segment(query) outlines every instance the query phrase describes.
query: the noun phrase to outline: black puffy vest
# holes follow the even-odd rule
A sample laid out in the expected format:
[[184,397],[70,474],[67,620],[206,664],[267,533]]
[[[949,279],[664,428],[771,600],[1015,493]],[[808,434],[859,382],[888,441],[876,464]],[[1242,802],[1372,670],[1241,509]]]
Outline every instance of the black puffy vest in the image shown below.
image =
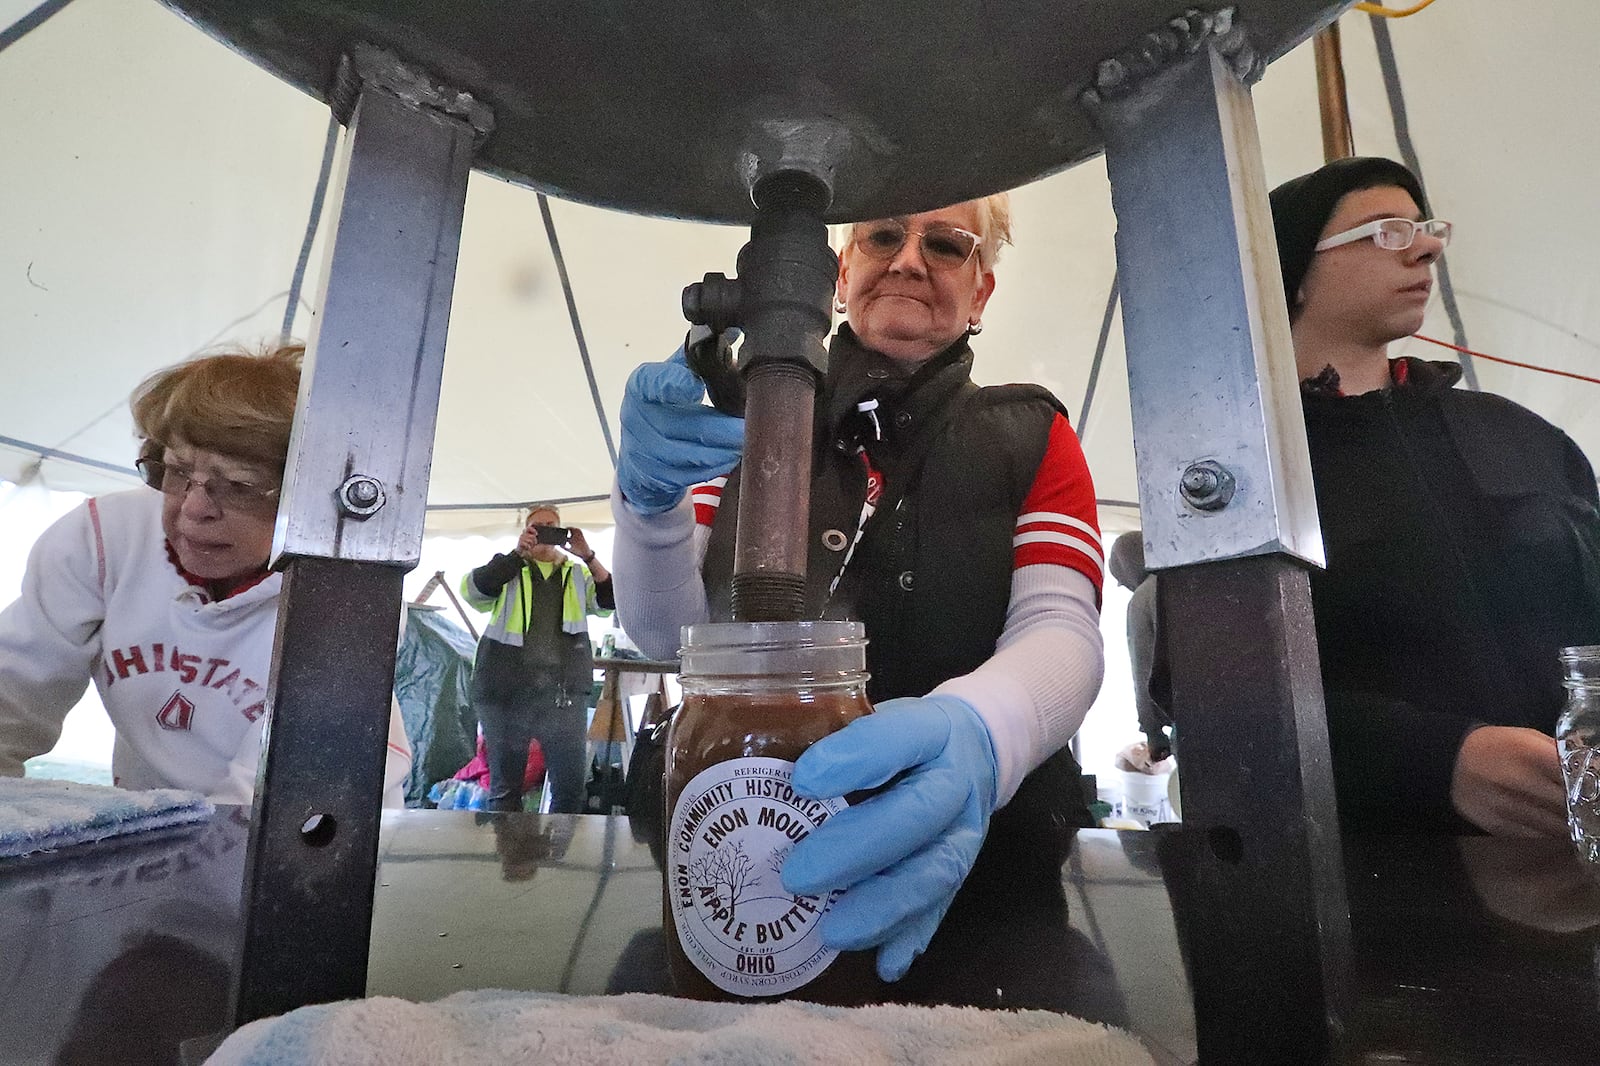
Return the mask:
[[[1047,390],[1035,385],[976,386],[969,379],[973,356],[964,340],[929,360],[906,382],[893,382],[884,374],[885,358],[862,348],[845,325],[833,339],[827,383],[818,397],[811,495],[807,597],[808,617],[856,618],[866,624],[869,698],[875,703],[895,697],[924,695],[944,681],[970,672],[994,655],[1010,599],[1015,522],[1042,460],[1059,403]],[[985,852],[969,882],[981,882],[989,867],[998,879],[1016,878],[1025,859],[1047,879],[1058,879],[1065,829],[1093,824],[1084,801],[1079,766],[1064,748],[1027,777],[1014,800],[994,818]],[[855,411],[859,399],[879,397],[878,421],[884,440],[867,444],[885,481],[885,501],[896,495],[897,468],[922,434],[937,431],[919,474],[891,513],[880,507],[833,597],[827,595],[857,526],[868,483],[856,446],[873,433],[871,420]],[[735,470],[723,490],[703,568],[711,619],[729,619],[740,471]],[[960,412],[941,427],[941,414],[958,401]]]

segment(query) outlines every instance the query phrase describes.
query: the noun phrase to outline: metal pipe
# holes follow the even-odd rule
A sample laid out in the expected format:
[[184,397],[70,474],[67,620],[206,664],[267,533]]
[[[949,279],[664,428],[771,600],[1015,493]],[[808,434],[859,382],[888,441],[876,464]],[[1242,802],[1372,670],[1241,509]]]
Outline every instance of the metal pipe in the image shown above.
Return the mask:
[[831,301],[838,263],[829,246],[823,216],[832,194],[821,179],[799,171],[784,171],[763,179],[752,191],[757,209],[751,240],[741,250],[738,263],[742,293],[740,312],[746,336],[740,360],[746,394],[745,448],[741,468],[732,596],[734,618],[746,621],[782,621],[803,618],[808,542],[813,423],[816,388],[827,363],[825,340],[831,321]]
[[1350,122],[1347,92],[1342,61],[1342,50],[1339,25],[1335,22],[1315,35],[1313,43],[1324,159],[1329,162],[1354,155],[1353,133]]
[[742,621],[785,621],[803,618],[807,549],[815,380],[805,368],[774,361],[747,372],[746,432],[735,546],[732,606],[734,617]]

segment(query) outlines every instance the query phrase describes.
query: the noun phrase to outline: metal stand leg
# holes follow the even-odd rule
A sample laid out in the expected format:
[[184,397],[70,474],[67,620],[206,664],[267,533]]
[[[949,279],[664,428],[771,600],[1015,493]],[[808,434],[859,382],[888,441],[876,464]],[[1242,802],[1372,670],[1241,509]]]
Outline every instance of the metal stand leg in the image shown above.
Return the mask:
[[1165,850],[1180,855],[1170,883],[1188,938],[1202,1062],[1317,1062],[1343,1028],[1348,993],[1349,926],[1305,563],[1320,564],[1322,552],[1287,320],[1249,91],[1241,78],[1260,69],[1244,29],[1224,13],[1176,20],[1118,61],[1102,66],[1100,90],[1087,98],[1103,130],[1118,226],[1117,243],[1147,562],[1162,573],[1159,588],[1181,746],[1184,830]]
[[244,903],[245,929],[236,1015],[238,1025],[308,1004],[364,996],[385,752],[395,660],[394,643],[379,636],[397,632],[404,570],[386,565],[307,558],[295,560],[286,570],[278,623],[277,654],[271,681],[270,745],[257,791],[246,868]]
[[1345,1026],[1350,934],[1306,570],[1280,555],[1163,570],[1158,588],[1181,747],[1184,828],[1159,851],[1189,963],[1201,1062],[1320,1062]]
[[269,689],[268,741],[257,783],[243,899],[245,923],[234,1012],[237,1025],[316,1002],[364,995],[379,822],[403,575],[419,558],[447,323],[466,185],[475,142],[488,127],[487,113],[469,97],[437,88],[384,53],[359,48],[341,76],[350,113],[342,172],[342,200],[314,336],[308,350],[273,555],[285,575]]

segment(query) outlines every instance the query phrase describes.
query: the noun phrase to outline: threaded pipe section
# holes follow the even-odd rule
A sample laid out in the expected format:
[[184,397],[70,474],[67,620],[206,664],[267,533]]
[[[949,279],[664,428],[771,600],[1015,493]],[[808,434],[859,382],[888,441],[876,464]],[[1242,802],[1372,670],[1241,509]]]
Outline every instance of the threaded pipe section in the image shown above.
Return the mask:
[[804,616],[804,602],[805,580],[803,576],[768,572],[734,574],[732,586],[732,612],[735,620],[745,622],[772,622],[801,620]]

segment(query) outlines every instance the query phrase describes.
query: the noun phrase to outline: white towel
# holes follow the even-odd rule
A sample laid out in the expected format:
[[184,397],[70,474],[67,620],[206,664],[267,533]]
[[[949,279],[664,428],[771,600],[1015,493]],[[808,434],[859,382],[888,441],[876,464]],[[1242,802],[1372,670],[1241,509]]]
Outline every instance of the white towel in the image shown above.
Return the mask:
[[214,806],[199,793],[172,789],[133,791],[107,786],[45,779],[0,777],[0,859],[62,848],[77,843],[94,841],[139,831],[206,820],[214,813]]
[[803,1003],[707,1003],[646,994],[576,997],[492,990],[458,993],[428,1005],[385,997],[307,1007],[249,1024],[232,1034],[207,1061],[208,1066],[513,1066],[619,1066],[690,1063],[724,1066],[814,1066],[901,1064],[920,1066],[1153,1066],[1153,1059],[1134,1036],[1069,1016],[1035,1010],[1006,1012],[964,1007],[879,1006],[842,1008]]

